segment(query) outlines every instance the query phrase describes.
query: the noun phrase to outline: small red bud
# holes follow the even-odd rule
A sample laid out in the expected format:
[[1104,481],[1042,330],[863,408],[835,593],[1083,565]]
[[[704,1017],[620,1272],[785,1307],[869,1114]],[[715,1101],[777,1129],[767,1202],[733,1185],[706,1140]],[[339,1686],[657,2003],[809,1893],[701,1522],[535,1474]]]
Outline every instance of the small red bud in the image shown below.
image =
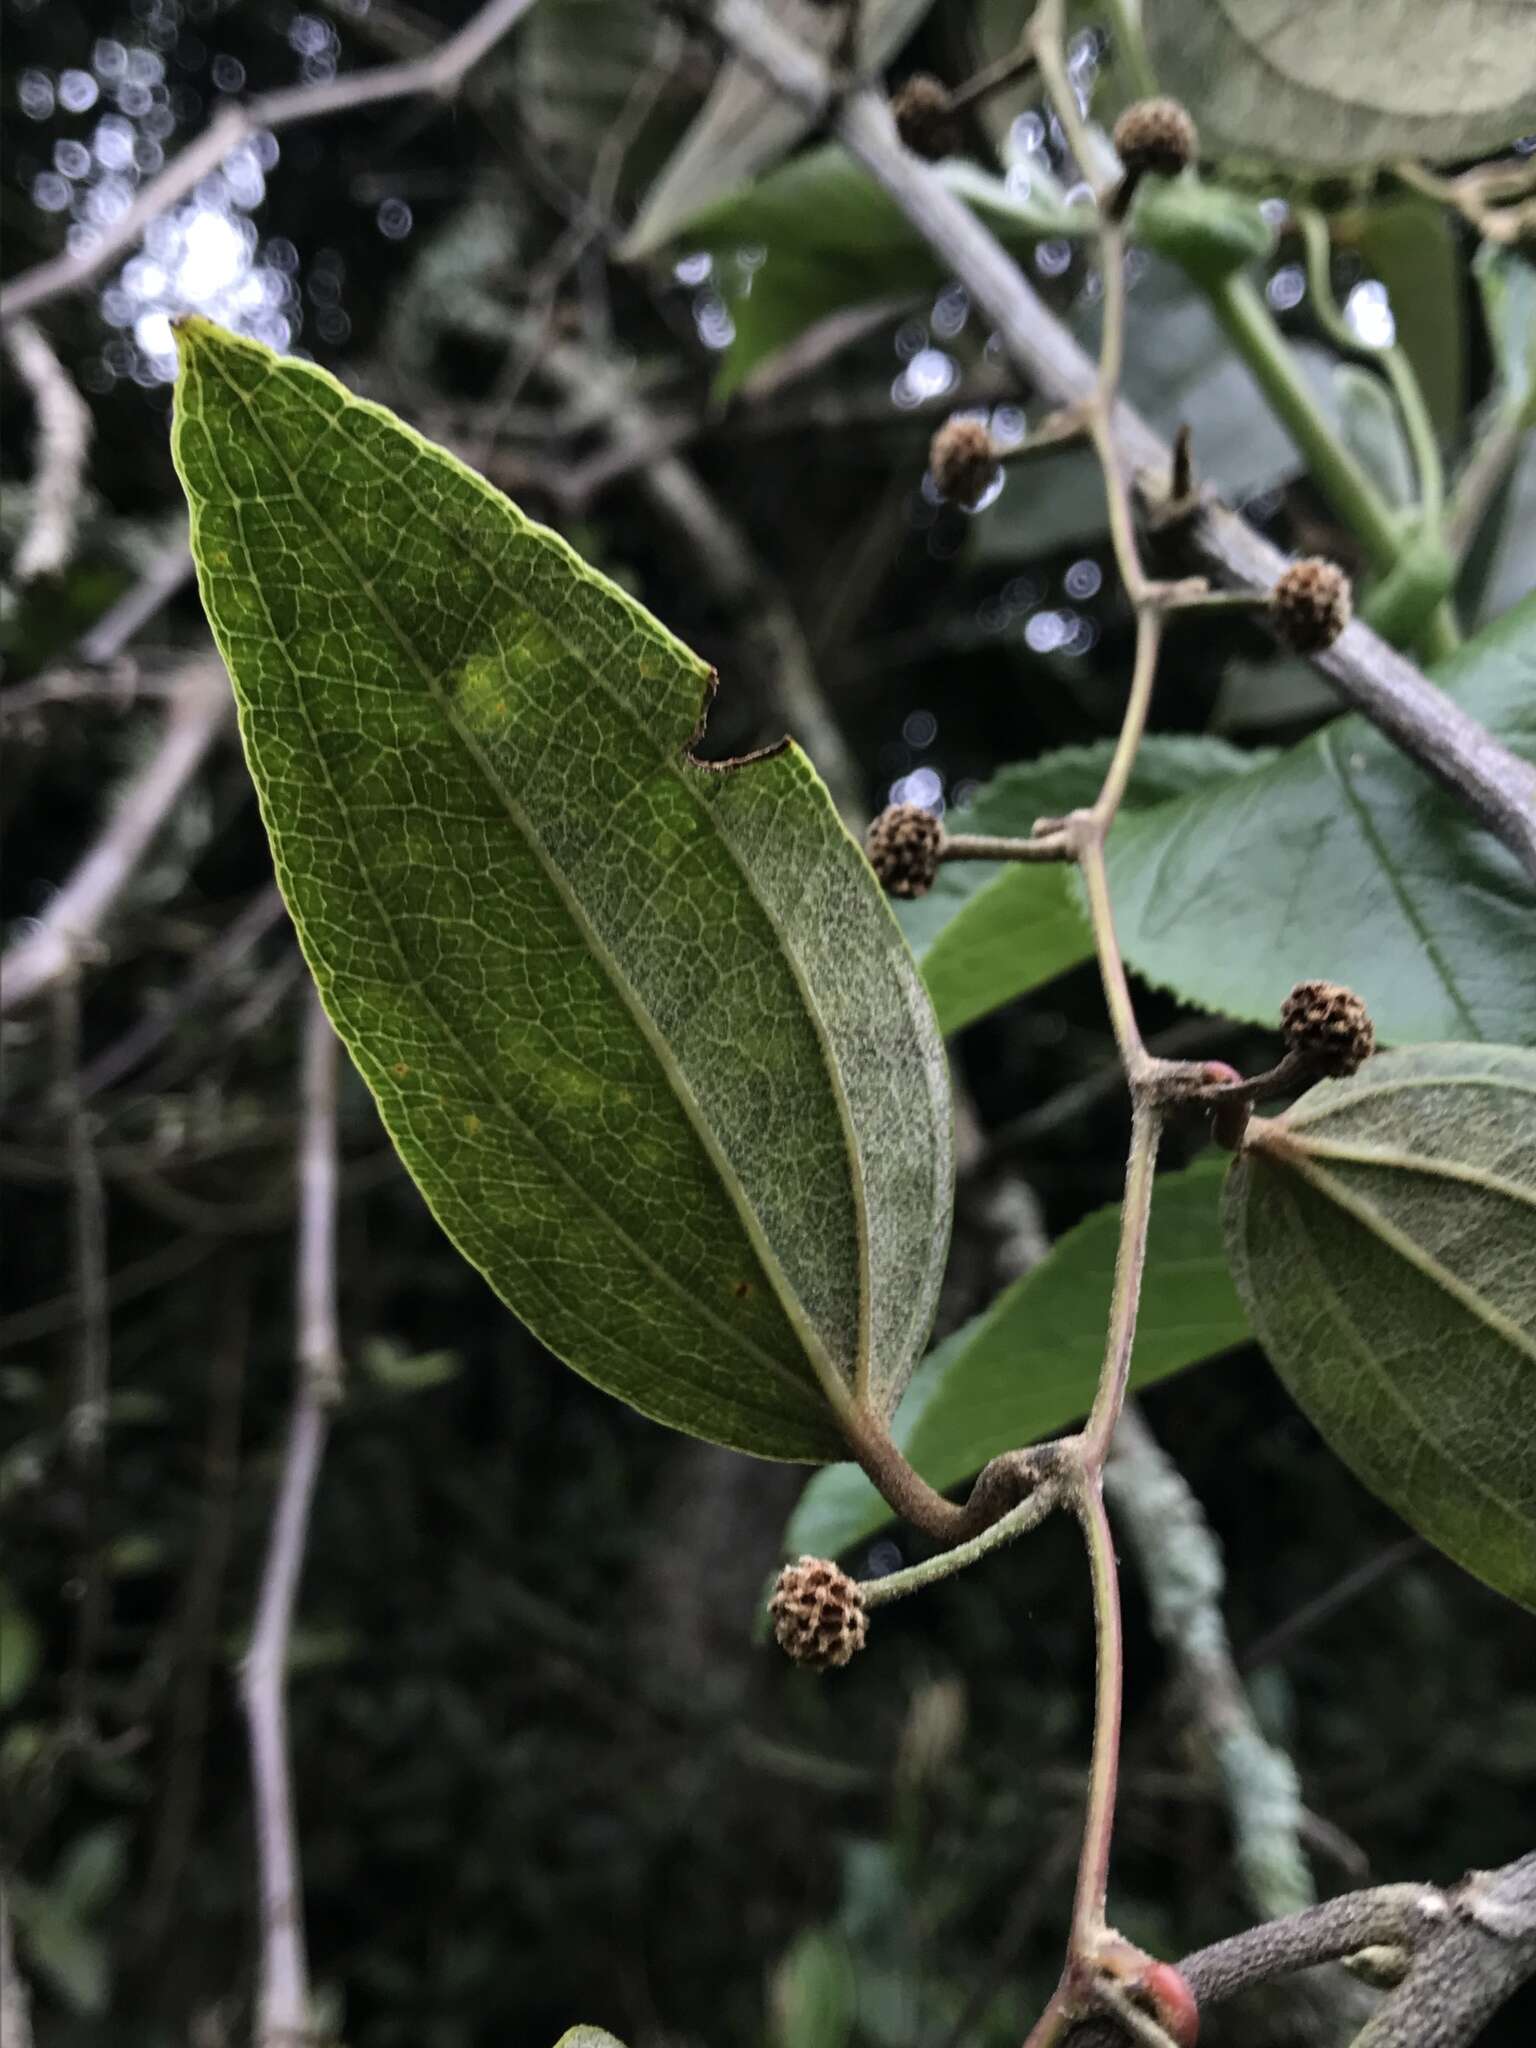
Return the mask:
[[1158,1961],[1149,1964],[1138,1978],[1130,1994],[1158,2023],[1179,2048],[1195,2048],[1199,2030],[1199,2012],[1193,1993],[1183,1975],[1171,1964]]

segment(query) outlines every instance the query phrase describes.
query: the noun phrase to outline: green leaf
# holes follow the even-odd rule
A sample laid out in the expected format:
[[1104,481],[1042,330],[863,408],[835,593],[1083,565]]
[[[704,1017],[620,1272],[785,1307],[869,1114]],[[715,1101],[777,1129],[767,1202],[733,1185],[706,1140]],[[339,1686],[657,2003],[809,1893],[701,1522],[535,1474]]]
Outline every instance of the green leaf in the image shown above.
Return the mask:
[[[1385,1041],[1462,1040],[1523,1043],[1536,1039],[1536,896],[1516,857],[1360,716],[1341,718],[1254,774],[1118,820],[1109,843],[1109,879],[1122,951],[1140,975],[1204,1007],[1258,1022],[1272,1022],[1288,989],[1305,978],[1336,979],[1361,992]],[[1449,694],[1517,754],[1536,762],[1536,601],[1529,602],[1467,644],[1437,672]]]
[[1260,1124],[1232,1172],[1224,1207],[1232,1271],[1261,1341],[1286,1386],[1329,1444],[1360,1479],[1438,1547],[1510,1597],[1536,1609],[1536,1054],[1508,1046],[1437,1045],[1379,1056],[1348,1081],[1323,1083],[1274,1124]]
[[[1041,1263],[1003,1292],[991,1306],[936,1348],[919,1370],[897,1417],[895,1438],[924,1477],[941,1490],[970,1477],[994,1455],[1063,1429],[1090,1406],[1102,1357],[1120,1224],[1118,1204],[1094,1213],[1060,1239]],[[1132,1385],[1146,1385],[1242,1342],[1249,1329],[1223,1259],[1219,1215],[1222,1162],[1209,1159],[1156,1181],[1146,1271],[1132,1367]],[[856,1466],[845,1464],[822,1471],[805,1488],[785,1535],[787,1550],[833,1557],[885,1525],[892,1512]]]
[[577,2025],[562,2035],[554,2048],[624,2048],[624,2044],[604,2029],[587,2025]]
[[1536,266],[1512,250],[1484,242],[1472,262],[1499,381],[1504,397],[1517,404],[1528,399],[1536,385]]
[[1416,484],[1413,460],[1395,398],[1382,376],[1353,363],[1340,363],[1334,367],[1333,378],[1341,435],[1390,506],[1403,507],[1415,502]]
[[[1091,935],[1072,875],[1063,866],[964,861],[943,864],[929,895],[898,908],[898,918],[919,961],[943,1031],[947,1034],[1093,956]],[[1004,769],[947,820],[951,831],[1027,837],[1035,819],[1093,803],[1113,750],[1109,742],[1063,751]],[[1126,799],[1128,809],[1154,804],[1252,770],[1268,757],[1211,739],[1156,735],[1143,743]]]
[[1196,119],[1206,151],[1311,167],[1365,166],[1408,155],[1437,161],[1494,151],[1536,125],[1536,43],[1528,7],[1503,0],[1395,0],[1389,11],[1377,0],[1159,0],[1144,11],[1149,55],[1162,88],[1184,102]]
[[[947,272],[896,205],[840,145],[811,149],[754,184],[737,189],[680,224],[678,232],[689,249],[706,251],[718,259],[717,282],[729,301],[736,334],[724,355],[716,390],[720,396],[735,390],[760,363],[828,314],[941,283]],[[1043,237],[1085,231],[1093,216],[1087,209],[1066,207],[1061,186],[1047,170],[1031,170],[1032,188],[1024,195],[968,162],[954,160],[939,166],[938,175],[1017,254]],[[762,252],[762,260],[742,269],[733,260],[743,246]]]
[[56,1996],[74,2013],[94,2016],[105,2011],[110,1993],[111,1971],[107,1946],[100,1936],[87,1929],[52,1889],[13,1880],[9,1888],[28,1963],[47,1979]]
[[819,1461],[841,1453],[838,1413],[891,1411],[926,1340],[946,1245],[952,1185],[948,1077],[926,994],[872,875],[798,748],[715,769],[691,757],[712,673],[627,596],[451,457],[317,370],[197,321],[183,323],[173,451],[190,501],[202,598],[235,684],[245,744],[286,900],[328,1012],[377,1099],[386,1128],[448,1235],[552,1351],[658,1421],[761,1455]]
[[1466,362],[1464,261],[1450,209],[1415,194],[1369,205],[1352,237],[1369,273],[1387,286],[1396,340],[1416,374],[1437,432],[1447,444],[1459,436],[1465,411]]
[[[619,252],[628,261],[652,254],[672,240],[693,215],[783,156],[813,129],[815,117],[783,94],[753,66],[738,58],[726,59],[697,118],[650,191]],[[858,30],[858,56],[862,75],[877,75],[928,11],[933,0],[862,0]],[[841,9],[816,4],[816,0],[776,0],[775,11],[783,28],[826,55],[842,32]]]
[[833,1928],[811,1927],[803,1929],[775,1969],[770,1984],[771,2048],[845,2048],[852,2036],[858,2005],[858,1987],[847,1943]]

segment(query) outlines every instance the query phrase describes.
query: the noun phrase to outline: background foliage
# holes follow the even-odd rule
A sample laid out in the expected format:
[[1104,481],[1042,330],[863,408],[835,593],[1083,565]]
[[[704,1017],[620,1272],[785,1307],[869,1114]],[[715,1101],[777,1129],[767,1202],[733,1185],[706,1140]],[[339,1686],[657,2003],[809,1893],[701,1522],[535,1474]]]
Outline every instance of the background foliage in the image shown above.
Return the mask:
[[[753,1647],[750,1616],[801,1476],[674,1439],[552,1364],[438,1234],[353,1080],[346,1096],[343,1309],[350,1377],[317,1504],[291,1702],[313,1963],[338,2034],[355,2048],[548,2042],[583,2017],[635,2044],[1005,2044],[1054,1981],[1087,1734],[1089,1623],[1072,1531],[1054,1527],[934,1595],[879,1617],[878,1653],[822,1684]],[[100,675],[82,664],[77,640],[178,532],[166,423],[173,302],[309,351],[477,464],[632,590],[723,674],[709,742],[722,755],[806,727],[803,676],[816,676],[852,764],[819,757],[844,802],[959,801],[1006,763],[1036,809],[1033,762],[1113,729],[1130,651],[1092,476],[1069,454],[1017,475],[975,520],[924,489],[926,436],[951,403],[1009,395],[965,302],[816,147],[686,244],[628,265],[610,255],[711,85],[709,48],[637,0],[545,0],[450,114],[398,104],[255,142],[179,212],[159,249],[48,316],[96,419],[85,542],[63,584],[8,598],[4,914],[36,915],[159,728],[154,687],[203,634],[185,591]],[[209,2046],[246,2034],[253,1936],[248,1791],[232,1674],[247,1628],[291,1381],[292,1160],[301,979],[287,925],[260,915],[270,868],[247,773],[229,742],[214,749],[113,924],[110,961],[69,998],[7,1026],[4,1162],[13,1294],[0,1330],[1,1770],[18,1944],[48,2048]],[[1205,1502],[1228,1556],[1230,1630],[1269,1729],[1297,1758],[1319,1884],[1454,1873],[1520,1852],[1536,1766],[1529,1620],[1413,1539],[1325,1450],[1250,1346],[1154,1387],[1146,1408]],[[8,3],[3,181],[8,270],[109,213],[230,91],[318,78],[435,40],[461,6]],[[1051,888],[1061,950],[997,997],[961,1005],[962,1186],[939,1333],[958,1332],[1057,1238],[1117,1196],[1126,1133],[1112,1046],[1062,875],[1021,870],[1017,884]],[[1178,761],[1306,739],[1330,713],[1315,679],[1226,621],[1174,639],[1156,712],[1166,798],[1240,807],[1228,875],[1319,858],[1337,749],[1371,779],[1384,889],[1420,835],[1449,829],[1415,780],[1336,725],[1222,797]],[[1469,240],[1438,211],[1336,181],[1337,293],[1369,308],[1381,283],[1447,436],[1522,374],[1520,269],[1480,291]],[[1115,1895],[1127,1933],[1172,1953],[1246,1919],[1215,1788],[1194,1759],[1132,1583],[1128,1746]],[[1186,282],[1146,256],[1132,300],[1131,392],[1163,426],[1191,418],[1206,469],[1287,544],[1351,551]],[[1019,177],[984,176],[1044,291],[1091,330],[1094,282],[1054,211],[1066,184],[1052,133],[1026,93],[985,118]],[[1167,960],[1130,958],[1221,1019],[1149,992],[1144,1016],[1169,1044],[1262,1063],[1273,996],[1229,958]],[[101,1486],[82,1486],[63,1431],[93,1264],[80,1214],[103,1228],[112,1394]],[[1462,586],[1469,620],[1506,607],[1533,584],[1527,459]],[[959,77],[1017,27],[1015,8],[935,8],[896,64]],[[1269,299],[1337,394],[1293,243],[1269,259]],[[1529,950],[1482,941],[1497,1018],[1529,1014]],[[1210,2039],[1316,2041],[1316,2024],[1276,2001]],[[105,1621],[86,1672],[75,1663],[85,1558],[103,1572]],[[836,309],[846,345],[822,362],[768,352]],[[7,380],[7,483],[29,471],[28,408]],[[1422,1036],[1437,993],[1406,983],[1400,1030]],[[1313,821],[1277,852],[1261,803]],[[29,688],[60,671],[90,682],[83,699]],[[1084,76],[1106,53],[1092,35],[1074,46]],[[1092,1325],[1089,1281],[1062,1311]],[[1090,1269],[1094,1223],[1069,1240]]]

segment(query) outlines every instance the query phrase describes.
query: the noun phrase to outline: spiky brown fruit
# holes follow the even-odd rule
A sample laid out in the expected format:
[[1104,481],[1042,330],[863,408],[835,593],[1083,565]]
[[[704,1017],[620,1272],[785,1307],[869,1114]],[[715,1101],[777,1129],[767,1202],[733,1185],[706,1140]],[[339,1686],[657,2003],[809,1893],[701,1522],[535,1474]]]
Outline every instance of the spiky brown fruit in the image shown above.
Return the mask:
[[792,1661],[814,1669],[844,1667],[865,1644],[868,1620],[859,1584],[832,1562],[806,1555],[782,1569],[769,1604],[776,1640]]
[[1135,179],[1150,173],[1173,176],[1195,160],[1198,152],[1197,128],[1185,108],[1172,98],[1158,97],[1135,101],[1122,112],[1113,129],[1113,143],[1127,175]]
[[866,854],[882,886],[892,895],[906,899],[922,896],[931,888],[938,869],[943,842],[943,824],[935,814],[919,805],[904,803],[889,806],[873,819],[866,837]]
[[992,486],[999,465],[998,451],[986,422],[974,418],[958,417],[949,420],[935,432],[930,445],[929,468],[940,494],[968,508],[974,508]]
[[956,153],[961,145],[960,125],[952,113],[950,91],[939,79],[929,74],[920,73],[912,76],[892,96],[890,105],[899,138],[913,153],[929,161],[936,161]]
[[1309,981],[1296,984],[1282,1006],[1281,1025],[1287,1050],[1306,1055],[1327,1074],[1340,1077],[1354,1073],[1375,1051],[1374,1029],[1364,1002],[1344,986],[1322,981]]
[[1292,563],[1281,576],[1271,593],[1271,609],[1275,626],[1281,638],[1297,652],[1308,654],[1322,651],[1333,644],[1348,626],[1352,612],[1351,585],[1344,572],[1326,559],[1313,557]]

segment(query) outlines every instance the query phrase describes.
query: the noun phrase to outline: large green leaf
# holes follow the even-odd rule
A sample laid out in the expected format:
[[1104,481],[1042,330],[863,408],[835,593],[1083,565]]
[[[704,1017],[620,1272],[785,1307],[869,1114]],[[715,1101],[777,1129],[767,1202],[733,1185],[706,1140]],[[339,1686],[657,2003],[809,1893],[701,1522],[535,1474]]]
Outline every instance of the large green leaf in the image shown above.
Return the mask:
[[[1361,991],[1384,1039],[1397,1042],[1455,1039],[1521,1043],[1536,1041],[1536,894],[1515,857],[1363,718],[1344,717],[1252,775],[1119,820],[1110,839],[1109,874],[1118,934],[1125,956],[1144,977],[1210,1009],[1261,1022],[1274,1020],[1289,988],[1303,978],[1333,978]],[[1470,642],[1438,672],[1449,693],[1513,751],[1536,762],[1536,601],[1530,601]]]
[[[1062,866],[965,861],[943,864],[930,894],[900,907],[897,915],[919,960],[943,1030],[949,1033],[1092,956],[1092,939],[1073,876]],[[1112,753],[1109,743],[1063,750],[1035,761],[1005,768],[947,820],[952,831],[1027,837],[1035,819],[1093,803]],[[1154,735],[1142,747],[1126,800],[1128,809],[1157,804],[1257,768],[1269,757],[1210,739]]]
[[1326,0],[1159,0],[1145,10],[1146,43],[1161,86],[1191,108],[1207,150],[1309,167],[1367,165],[1406,155],[1440,161],[1495,150],[1536,125],[1536,7],[1526,0]]
[[235,683],[245,743],[286,900],[329,1013],[378,1100],[386,1127],[447,1233],[554,1352],[658,1420],[759,1454],[816,1461],[840,1454],[837,1411],[890,1412],[926,1339],[946,1244],[952,1181],[947,1074],[929,1003],[872,875],[798,748],[716,770],[691,758],[711,672],[629,598],[460,464],[321,372],[196,321],[182,325],[174,452],[190,501],[203,601]]
[[1338,1455],[1379,1495],[1440,1548],[1507,1595],[1536,1609],[1536,1053],[1506,1046],[1439,1045],[1382,1055],[1347,1081],[1322,1083],[1276,1123],[1261,1124],[1232,1172],[1225,1204],[1228,1248],[1234,1274],[1261,1341],[1291,1393]]
[[[911,1462],[934,1485],[944,1489],[971,1476],[994,1455],[1056,1432],[1088,1410],[1102,1358],[1120,1221],[1118,1204],[1096,1212],[1064,1236],[1041,1263],[1003,1292],[988,1309],[938,1346],[919,1370],[899,1413],[895,1434]],[[1132,1384],[1145,1385],[1242,1342],[1249,1328],[1223,1259],[1219,1216],[1222,1162],[1208,1159],[1156,1182],[1147,1263],[1132,1368]],[[784,1540],[789,1551],[835,1556],[882,1526],[892,1513],[858,1468],[845,1463],[817,1474],[802,1494]]]

